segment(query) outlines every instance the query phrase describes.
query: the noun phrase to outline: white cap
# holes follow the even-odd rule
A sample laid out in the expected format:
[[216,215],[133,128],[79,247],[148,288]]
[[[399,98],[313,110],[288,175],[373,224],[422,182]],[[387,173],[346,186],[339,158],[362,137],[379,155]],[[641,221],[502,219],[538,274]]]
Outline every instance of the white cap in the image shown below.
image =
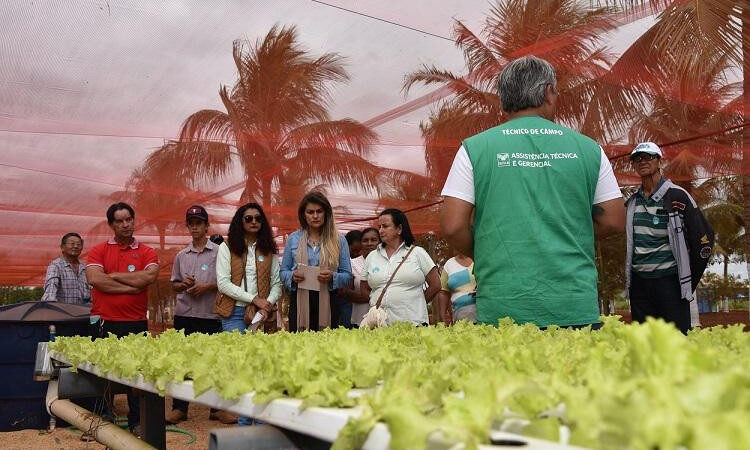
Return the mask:
[[661,149],[653,142],[644,142],[637,145],[633,150],[630,155],[631,159],[636,153],[646,153],[656,155],[660,158],[663,156]]

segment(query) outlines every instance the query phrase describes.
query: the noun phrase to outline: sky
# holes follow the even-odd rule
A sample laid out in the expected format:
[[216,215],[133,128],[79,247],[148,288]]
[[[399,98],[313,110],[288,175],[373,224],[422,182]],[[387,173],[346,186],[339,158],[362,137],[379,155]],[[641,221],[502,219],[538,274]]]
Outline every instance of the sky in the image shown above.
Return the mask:
[[[334,51],[345,57],[350,82],[333,86],[331,116],[336,119],[349,117],[364,122],[431,91],[418,86],[406,94],[402,89],[405,74],[430,64],[461,74],[465,71],[461,52],[450,39],[453,22],[459,20],[478,32],[491,3],[473,0],[348,1],[334,0],[324,3],[307,0],[239,1],[204,2],[196,1],[13,0],[0,4],[0,210],[5,214],[0,226],[0,255],[28,249],[27,253],[15,256],[21,266],[33,265],[57,252],[54,240],[65,227],[86,230],[101,222],[108,195],[121,189],[133,169],[166,140],[175,138],[185,117],[201,109],[223,109],[217,92],[222,85],[232,85],[237,75],[232,56],[232,40],[261,38],[274,24],[297,26],[300,40],[313,55]],[[374,128],[381,138],[370,158],[380,165],[422,173],[425,169],[419,124],[429,115],[429,105]],[[646,17],[602,38],[614,53],[620,53],[654,22]],[[334,203],[351,206],[355,213],[369,213],[374,203],[360,202],[361,192],[336,190]],[[214,191],[236,182],[236,174],[215,182]],[[226,221],[231,212],[226,208],[212,211]],[[42,255],[37,252],[41,241],[51,249]]]

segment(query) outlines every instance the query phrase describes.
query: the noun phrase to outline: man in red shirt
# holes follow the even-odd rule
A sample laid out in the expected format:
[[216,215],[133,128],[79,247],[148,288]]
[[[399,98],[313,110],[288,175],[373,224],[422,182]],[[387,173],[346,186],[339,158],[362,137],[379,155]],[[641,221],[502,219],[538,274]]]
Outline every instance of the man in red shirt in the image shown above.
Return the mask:
[[[148,328],[146,315],[148,299],[148,286],[156,280],[159,270],[159,261],[156,253],[152,248],[140,243],[133,237],[135,213],[130,205],[121,202],[110,205],[106,214],[109,225],[114,232],[114,237],[108,241],[97,245],[89,251],[86,268],[87,279],[92,288],[92,305],[91,312],[92,336],[96,338],[106,337],[110,333],[120,337],[133,333],[147,332]],[[128,421],[131,431],[138,432],[139,416],[140,410],[137,397],[131,392],[128,396]]]

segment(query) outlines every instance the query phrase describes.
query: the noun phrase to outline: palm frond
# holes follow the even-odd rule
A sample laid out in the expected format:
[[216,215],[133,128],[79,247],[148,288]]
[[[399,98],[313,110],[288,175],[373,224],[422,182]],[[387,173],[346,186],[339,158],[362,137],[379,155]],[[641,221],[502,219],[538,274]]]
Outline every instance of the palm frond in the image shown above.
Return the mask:
[[407,74],[404,78],[404,82],[402,88],[406,94],[416,84],[422,84],[426,86],[434,84],[449,84],[456,83],[460,81],[465,83],[460,76],[456,75],[449,71],[439,69],[434,66],[423,65],[419,70]]
[[398,169],[384,168],[381,172],[379,178],[380,188],[379,188],[381,200],[386,199],[391,199],[415,202],[423,202],[436,199],[437,195],[431,193],[431,187],[432,181],[431,177],[426,176]]
[[234,142],[234,136],[231,119],[229,115],[223,112],[215,110],[201,110],[192,114],[183,122],[180,133],[180,141],[217,141],[229,144]]
[[483,80],[495,78],[502,68],[505,62],[501,55],[497,55],[472,31],[461,21],[455,20],[453,28],[453,34],[457,46],[463,51],[468,71],[474,75],[478,80]]
[[305,173],[309,180],[330,185],[338,184],[348,187],[354,187],[370,192],[376,191],[378,187],[377,181],[381,168],[373,164],[364,158],[336,147],[307,147],[298,149],[295,156],[283,162],[284,174],[289,171]]
[[256,104],[258,112],[263,113],[256,118],[258,122],[268,124],[287,123],[292,127],[308,121],[321,121],[328,120],[327,110],[331,99],[330,84],[347,81],[348,75],[343,66],[343,57],[335,53],[326,53],[313,59],[299,44],[295,26],[283,27],[276,25],[261,39],[252,44],[246,41],[235,41],[233,49],[234,57],[240,77],[232,92],[232,99],[241,104]]
[[210,141],[190,140],[188,141],[175,141],[169,142],[151,153],[147,158],[144,164],[146,170],[157,173],[168,173],[171,178],[195,181],[215,181],[231,171],[231,146],[225,143]]
[[[660,26],[654,40],[655,49],[671,50],[680,62],[690,58],[694,49],[680,46],[679,44],[690,40],[695,36],[699,36],[707,41],[715,53],[728,56],[732,62],[739,66],[743,64],[742,53],[742,44],[750,45],[750,33],[743,33],[741,19],[743,2],[734,0],[694,0],[687,2],[674,2],[663,11],[659,17]],[[685,66],[688,62],[677,64]]]
[[319,122],[306,124],[289,131],[285,136],[277,151],[278,155],[286,158],[293,157],[299,148],[336,148],[360,157],[368,156],[371,151],[371,146],[377,141],[377,134],[370,128],[352,119],[342,119],[342,120]]

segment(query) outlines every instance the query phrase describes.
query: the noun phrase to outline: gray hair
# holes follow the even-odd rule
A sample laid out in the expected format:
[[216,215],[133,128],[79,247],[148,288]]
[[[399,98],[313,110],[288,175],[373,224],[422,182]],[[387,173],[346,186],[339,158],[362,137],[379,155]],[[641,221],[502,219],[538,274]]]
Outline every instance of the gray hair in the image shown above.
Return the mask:
[[547,85],[551,85],[556,89],[556,72],[550,63],[534,56],[526,56],[517,59],[508,64],[500,74],[498,85],[499,94],[502,108],[504,112],[511,113],[531,108],[536,108],[542,106],[545,100],[545,90]]

